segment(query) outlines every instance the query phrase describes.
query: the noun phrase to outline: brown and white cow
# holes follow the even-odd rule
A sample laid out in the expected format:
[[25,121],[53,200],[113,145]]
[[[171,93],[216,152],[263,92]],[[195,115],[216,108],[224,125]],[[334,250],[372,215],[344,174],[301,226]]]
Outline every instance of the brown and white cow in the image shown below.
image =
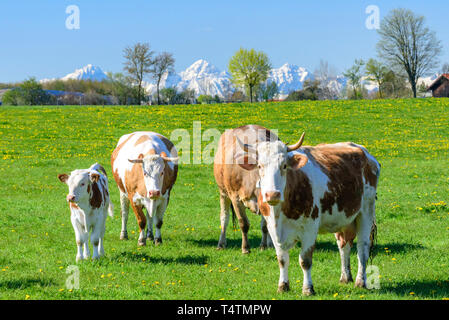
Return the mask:
[[[255,145],[260,142],[270,141],[274,141],[278,140],[277,135],[264,127],[256,125],[247,125],[234,129],[225,131],[220,137],[217,151],[214,160],[214,176],[220,192],[220,209],[221,233],[217,249],[223,249],[226,245],[226,230],[229,220],[229,210],[231,205],[237,216],[242,234],[242,253],[249,253],[250,251],[247,234],[250,226],[249,221],[245,212],[245,207],[250,209],[254,213],[260,214],[257,203],[257,199],[256,184],[259,179],[259,173],[256,171],[250,171],[243,169],[240,165],[244,165],[245,160],[242,156],[242,150],[236,142],[236,137],[251,144]],[[264,250],[270,242],[265,219],[261,219],[262,238],[260,246]]]
[[104,255],[104,242],[105,224],[108,212],[112,218],[113,212],[113,207],[109,196],[107,176],[103,167],[97,163],[86,169],[79,169],[72,171],[70,175],[62,174],[58,175],[59,180],[67,185],[69,189],[69,193],[66,197],[71,213],[71,222],[74,229],[77,246],[76,262],[77,261],[89,258],[90,252],[88,245],[89,232],[91,229],[91,235],[90,239],[93,247],[92,259],[97,259]]
[[[176,180],[178,168],[177,162],[178,158],[177,151],[172,142],[160,134],[152,132],[135,132],[121,137],[111,156],[112,171],[120,192],[122,223],[120,239],[128,239],[127,224],[130,203],[136,216],[140,231],[138,245],[146,245],[146,238],[153,239],[153,217],[155,220],[156,233],[154,239],[155,244],[162,244],[161,229],[165,211],[168,204],[171,190]],[[147,210],[146,218],[142,208]],[[147,234],[144,233],[147,224]]]
[[[255,152],[260,179],[259,207],[267,222],[268,229],[275,247],[280,269],[279,291],[289,290],[288,268],[289,264],[289,251],[299,240],[301,243],[300,264],[304,274],[303,294],[307,295],[314,294],[311,276],[312,256],[318,233],[335,233],[341,257],[341,283],[352,282],[350,267],[350,251],[355,237],[357,236],[358,271],[355,286],[366,287],[366,266],[375,229],[375,208],[376,192],[380,170],[380,164],[364,147],[350,142],[315,146],[289,148],[280,141],[261,143],[254,148],[239,141],[246,150]],[[248,168],[254,170],[256,164]]]

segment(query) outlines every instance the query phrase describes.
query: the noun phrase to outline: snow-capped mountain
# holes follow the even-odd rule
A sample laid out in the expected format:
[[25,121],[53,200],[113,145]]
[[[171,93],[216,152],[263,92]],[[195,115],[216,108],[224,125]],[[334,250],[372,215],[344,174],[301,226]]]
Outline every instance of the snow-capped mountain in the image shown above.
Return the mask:
[[109,77],[107,75],[100,67],[92,65],[93,64],[89,64],[77,70],[76,70],[72,73],[70,73],[63,77],[59,78],[47,79],[43,79],[39,81],[42,83],[57,80],[62,80],[64,81],[73,79],[74,80],[82,80],[101,81],[105,80]]
[[287,96],[291,91],[302,90],[304,81],[309,80],[313,80],[314,78],[313,74],[311,73],[305,68],[289,64],[287,63],[279,68],[271,69],[268,77],[267,82],[274,82],[277,84],[280,96]]
[[[195,91],[197,96],[201,94],[205,94],[213,96],[217,95],[221,98],[226,98],[234,91],[230,79],[230,74],[226,71],[221,71],[207,61],[200,59],[194,63],[184,71],[177,74],[173,73],[164,75],[161,80],[160,88],[174,87],[179,91],[187,89],[191,89]],[[274,82],[278,85],[280,97],[286,97],[290,92],[302,89],[304,81],[309,80],[313,80],[313,75],[307,69],[286,63],[281,67],[270,70],[267,82]],[[146,83],[145,86],[148,94],[154,94],[157,86],[153,83]]]
[[92,65],[93,64],[89,64],[84,67],[76,70],[72,73],[68,74],[62,78],[60,79],[63,80],[67,80],[71,79],[78,80],[83,80],[100,81],[108,79],[107,75],[100,67]]
[[[204,94],[213,96],[217,95],[221,98],[226,98],[232,90],[229,74],[225,71],[221,71],[207,61],[200,59],[194,63],[184,71],[177,74],[175,73],[166,74],[162,77],[159,89],[171,87],[175,88],[179,91],[182,91],[186,89],[194,90],[197,96]],[[145,86],[148,94],[152,94],[156,92],[156,84],[152,83],[146,83]]]

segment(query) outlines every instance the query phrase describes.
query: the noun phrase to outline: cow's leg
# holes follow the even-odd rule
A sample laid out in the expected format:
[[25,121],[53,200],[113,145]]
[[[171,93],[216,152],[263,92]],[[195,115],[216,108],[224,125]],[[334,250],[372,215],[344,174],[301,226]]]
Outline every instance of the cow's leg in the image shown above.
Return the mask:
[[148,240],[152,241],[154,240],[153,227],[153,217],[147,209],[147,216],[146,214],[147,220],[147,234],[146,236]]
[[232,203],[232,204],[239,222],[240,227],[242,234],[242,254],[246,254],[250,253],[250,246],[248,240],[248,233],[250,225],[250,223],[248,219],[245,211],[246,209],[244,205],[241,201],[234,199],[233,198]]
[[130,201],[125,193],[124,193],[120,191],[120,198],[121,212],[122,224],[120,238],[122,240],[127,240],[128,238],[127,228],[127,224],[129,212],[129,207]]
[[355,236],[355,223],[348,228],[342,231],[335,234],[339,250],[341,261],[341,272],[340,283],[348,283],[353,281],[350,264],[350,253],[353,243]]
[[284,250],[279,246],[275,246],[276,250],[276,253],[280,270],[280,276],[278,284],[278,292],[286,292],[290,290],[288,271],[289,263],[289,254],[288,250]]
[[307,230],[306,234],[303,235],[301,241],[301,251],[299,257],[299,261],[301,268],[303,272],[303,286],[302,293],[307,296],[315,294],[312,281],[311,273],[313,252],[315,247],[315,243],[317,232],[312,226],[308,227],[306,225],[305,230]]
[[146,244],[146,237],[145,232],[146,220],[142,205],[137,205],[132,201],[130,201],[131,203],[132,208],[135,214],[139,227],[140,235],[139,233],[138,245],[141,246],[145,246]]
[[100,252],[99,248],[101,235],[102,227],[103,227],[101,223],[99,223],[100,218],[99,220],[98,218],[96,222],[95,220],[95,225],[93,226],[90,238],[91,239],[91,243],[93,247],[92,259],[98,259],[100,256]]
[[267,223],[264,217],[261,214],[261,224],[262,238],[260,246],[260,249],[263,250],[267,249],[269,247],[273,247],[273,244],[267,228]]
[[167,199],[163,199],[162,203],[156,208],[154,217],[155,219],[155,236],[154,241],[155,245],[157,245],[162,244],[161,227],[162,229],[163,222],[163,218],[167,205]]
[[221,231],[219,240],[217,248],[218,250],[223,249],[226,247],[226,234],[227,228],[229,221],[229,213],[231,202],[231,201],[226,195],[220,194],[220,221]]
[[100,229],[99,248],[99,253],[100,257],[105,255],[104,247],[104,243],[105,227],[107,215],[107,208],[105,208],[103,213],[103,217],[101,217],[100,222]]
[[82,232],[83,232],[82,228],[81,227],[77,221],[75,216],[72,213],[71,217],[71,221],[75,234],[77,249],[76,260],[77,262],[84,259],[83,251],[84,239]]
[[357,237],[357,244],[358,266],[358,271],[356,279],[355,286],[359,287],[366,288],[366,268],[369,255],[371,241],[370,237],[371,231],[373,225],[374,217],[374,201],[372,201],[372,204],[370,204],[368,209],[361,212],[356,219]]

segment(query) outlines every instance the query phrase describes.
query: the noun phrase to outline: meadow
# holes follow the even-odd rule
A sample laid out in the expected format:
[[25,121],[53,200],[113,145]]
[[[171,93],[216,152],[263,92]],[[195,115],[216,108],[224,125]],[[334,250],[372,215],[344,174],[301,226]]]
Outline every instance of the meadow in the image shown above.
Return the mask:
[[[400,100],[294,102],[159,106],[90,106],[0,107],[0,299],[268,299],[449,299],[449,99],[409,99]],[[173,129],[187,129],[192,135],[193,121],[201,121],[202,132],[212,127],[221,131],[247,124],[258,124],[277,130],[282,141],[291,143],[297,140],[302,132],[306,131],[305,145],[351,141],[365,145],[382,165],[377,204],[378,240],[372,265],[378,266],[380,289],[366,290],[339,283],[340,259],[333,234],[319,235],[313,261],[312,277],[317,296],[303,298],[301,291],[303,275],[298,262],[299,246],[290,251],[290,293],[276,293],[279,271],[274,249],[260,251],[260,217],[248,212],[251,225],[249,236],[252,252],[248,255],[241,255],[241,232],[229,225],[227,250],[216,251],[220,231],[218,190],[215,184],[212,164],[184,164],[180,166],[178,178],[171,195],[162,230],[163,244],[157,247],[150,242],[144,247],[137,247],[138,227],[132,211],[128,223],[129,241],[120,241],[120,216],[119,193],[111,174],[110,154],[123,134],[141,130],[156,131],[170,138]],[[115,207],[115,216],[106,221],[105,250],[107,255],[100,260],[75,263],[76,243],[66,200],[67,186],[59,182],[57,174],[88,167],[97,161],[104,165],[108,173],[110,193]],[[76,264],[79,269],[79,290],[66,288],[67,268]],[[350,257],[354,277],[357,269],[356,247]]]

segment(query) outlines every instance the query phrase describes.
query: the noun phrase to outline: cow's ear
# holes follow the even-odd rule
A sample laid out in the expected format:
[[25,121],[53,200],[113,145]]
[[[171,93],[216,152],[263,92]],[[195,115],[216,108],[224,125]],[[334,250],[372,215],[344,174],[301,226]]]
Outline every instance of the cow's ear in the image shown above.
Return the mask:
[[128,159],[129,162],[134,163],[143,163],[144,156],[141,152],[141,155],[140,153],[137,159]]
[[62,183],[66,183],[69,177],[67,174],[63,173],[64,174],[58,174],[58,178]]
[[254,158],[247,155],[241,155],[235,158],[237,164],[242,168],[246,170],[250,171],[256,168],[257,164],[257,160]]
[[295,154],[288,158],[288,165],[291,169],[296,170],[297,170],[303,167],[307,164],[308,160],[307,156],[300,154]]
[[101,176],[97,173],[92,172],[92,174],[91,172],[89,176],[91,181],[92,182],[96,182],[94,183],[98,182],[98,181],[100,177]]

